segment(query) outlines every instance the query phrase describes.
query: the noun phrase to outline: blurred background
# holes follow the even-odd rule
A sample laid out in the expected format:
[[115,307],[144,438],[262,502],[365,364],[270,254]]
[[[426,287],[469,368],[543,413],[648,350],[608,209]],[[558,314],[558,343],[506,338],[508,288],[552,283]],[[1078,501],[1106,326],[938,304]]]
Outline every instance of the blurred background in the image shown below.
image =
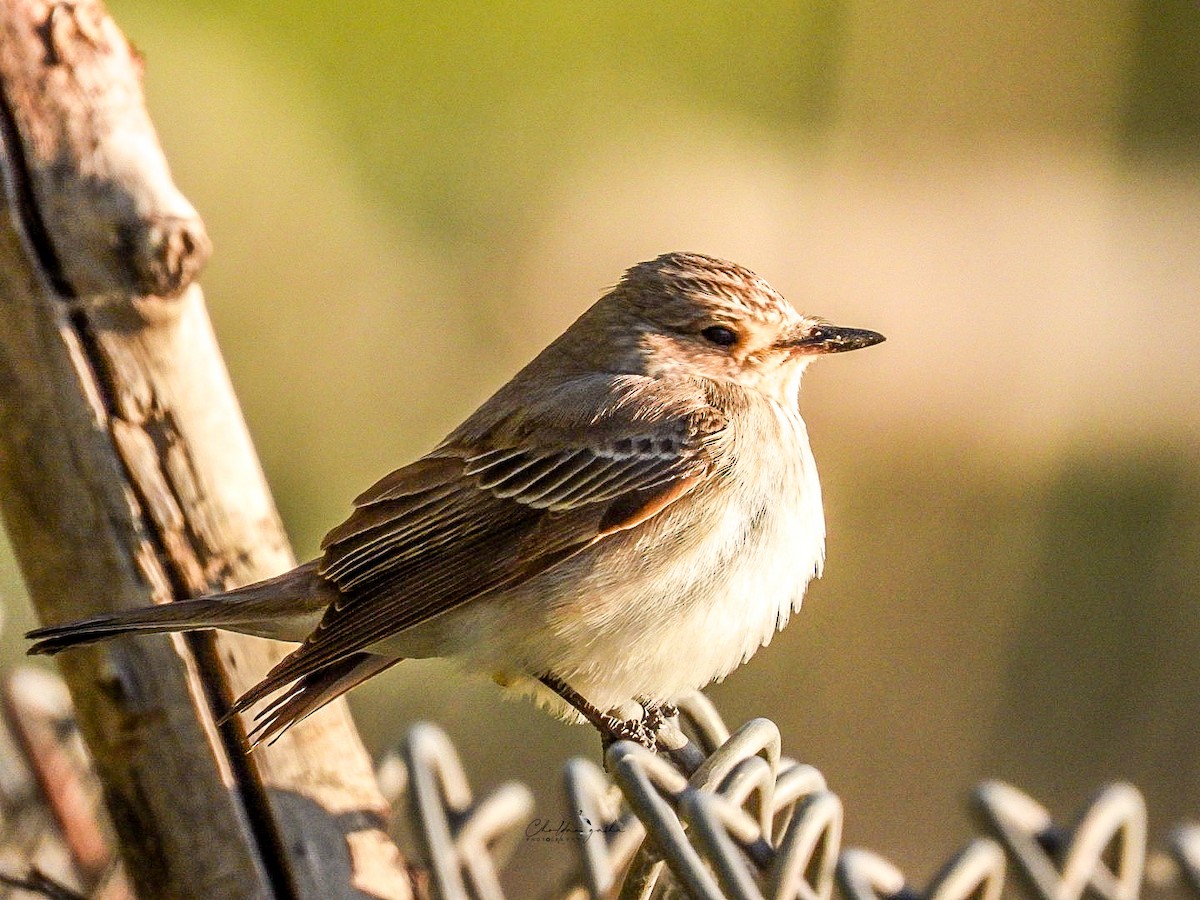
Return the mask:
[[[178,182],[203,214],[217,250],[203,281],[217,331],[270,481],[300,558],[307,558],[368,483],[428,449],[635,263],[672,249],[696,250],[747,264],[804,310],[889,336],[882,347],[815,365],[802,402],[824,483],[829,531],[827,573],[774,644],[710,692],[732,726],[760,714],[779,723],[788,754],[819,767],[847,805],[845,841],[891,856],[919,884],[974,831],[964,799],[981,777],[1008,778],[1065,818],[1106,779],[1131,779],[1147,794],[1154,837],[1200,810],[1200,61],[1200,6],[1192,0],[979,3],[841,2],[443,4],[108,0],[115,19],[145,56],[148,101]],[[439,663],[406,663],[350,696],[367,740],[377,753],[395,745],[414,719],[433,718],[454,738],[478,790],[518,777],[537,791],[539,815],[558,817],[560,764],[572,753],[598,759],[600,742]],[[567,847],[519,845],[510,884],[546,883],[572,859]],[[0,577],[10,611],[4,653],[15,660],[28,614],[7,552]]]

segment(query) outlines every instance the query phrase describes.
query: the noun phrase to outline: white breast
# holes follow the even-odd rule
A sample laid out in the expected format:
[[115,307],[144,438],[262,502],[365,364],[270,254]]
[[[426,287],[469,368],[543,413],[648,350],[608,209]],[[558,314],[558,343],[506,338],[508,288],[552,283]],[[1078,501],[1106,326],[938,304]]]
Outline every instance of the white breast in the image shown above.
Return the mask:
[[823,567],[825,531],[819,483],[804,424],[798,413],[773,403],[778,433],[751,435],[747,439],[762,442],[761,452],[741,456],[760,461],[757,465],[741,465],[737,478],[743,492],[742,502],[727,506],[721,523],[706,540],[706,557],[720,562],[709,569],[706,588],[697,592],[702,599],[678,621],[675,641],[688,648],[689,672],[696,687],[728,674],[771,640],[800,606],[807,584]]
[[511,595],[463,607],[405,635],[406,655],[423,655],[416,639],[427,635],[433,655],[444,655],[452,645],[470,668],[501,674],[506,683],[521,683],[520,675],[556,674],[602,710],[635,699],[667,700],[726,675],[769,641],[799,607],[808,581],[822,570],[825,531],[819,482],[800,413],[761,397],[772,413],[755,419],[765,427],[733,429],[732,466],[693,507],[671,511],[659,528],[619,537],[554,569],[554,589],[538,578]]
[[[528,663],[558,673],[602,709],[635,698],[667,699],[725,676],[767,643],[799,607],[808,581],[822,570],[825,531],[817,473],[800,414],[764,399],[772,411],[765,429],[737,429],[733,468],[705,502],[705,512],[679,533],[659,535],[656,546],[640,548],[643,555],[605,573],[582,574],[579,593],[561,598],[544,634],[523,643],[522,654],[538,658]],[[632,578],[633,570],[651,553],[655,564],[646,568],[646,577]]]

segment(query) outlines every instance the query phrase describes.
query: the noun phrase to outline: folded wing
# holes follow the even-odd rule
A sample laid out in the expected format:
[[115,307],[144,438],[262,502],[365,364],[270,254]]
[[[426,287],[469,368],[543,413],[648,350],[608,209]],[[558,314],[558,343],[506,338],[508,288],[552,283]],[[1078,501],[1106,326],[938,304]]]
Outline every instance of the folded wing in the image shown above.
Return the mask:
[[[675,383],[625,376],[587,379],[564,387],[570,401],[527,407],[473,435],[470,421],[431,454],[387,476],[357,499],[355,512],[325,538],[319,572],[342,592],[311,636],[235,705],[239,711],[292,683],[291,693],[323,690],[322,669],[338,674],[348,660],[388,637],[473,600],[517,586],[617,531],[637,527],[695,489],[719,469],[714,452],[725,418],[710,405],[703,385],[687,378]],[[275,716],[262,740],[295,722]]]

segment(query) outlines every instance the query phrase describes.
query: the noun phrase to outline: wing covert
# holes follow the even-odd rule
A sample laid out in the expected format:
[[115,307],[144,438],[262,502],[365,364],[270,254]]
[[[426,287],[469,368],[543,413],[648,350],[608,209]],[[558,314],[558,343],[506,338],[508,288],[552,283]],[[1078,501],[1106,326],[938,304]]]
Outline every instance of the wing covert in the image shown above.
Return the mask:
[[[639,525],[696,488],[718,468],[713,451],[726,419],[712,407],[696,382],[682,383],[673,398],[663,383],[623,376],[600,386],[608,393],[568,405],[569,410],[594,412],[583,422],[537,415],[536,408],[487,429],[487,440],[464,441],[461,436],[472,420],[429,455],[387,476],[357,499],[355,512],[325,538],[319,571],[343,593],[308,640],[271,672],[261,687],[239,701],[240,710],[293,681],[473,599],[521,584],[611,533]],[[629,401],[630,387],[655,393],[654,407]]]

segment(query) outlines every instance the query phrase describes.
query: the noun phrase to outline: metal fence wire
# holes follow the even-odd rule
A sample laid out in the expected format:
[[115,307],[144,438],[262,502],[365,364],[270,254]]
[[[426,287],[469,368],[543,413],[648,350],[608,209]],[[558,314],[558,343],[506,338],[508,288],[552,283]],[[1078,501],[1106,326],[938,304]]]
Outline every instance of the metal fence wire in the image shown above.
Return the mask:
[[[686,896],[703,900],[831,900],[835,893],[845,900],[996,900],[1015,891],[1042,900],[1135,900],[1142,890],[1147,858],[1146,808],[1140,792],[1130,784],[1118,783],[1101,788],[1069,826],[1056,822],[1045,808],[1016,788],[1000,782],[983,782],[973,794],[974,809],[988,835],[971,839],[924,888],[911,885],[897,866],[867,849],[841,847],[842,805],[817,769],[783,756],[778,728],[767,719],[752,719],[731,734],[712,704],[698,692],[679,703],[679,750],[659,755],[627,741],[608,747],[604,769],[583,758],[572,759],[565,766],[565,791],[578,857],[569,878],[543,896],[573,900],[645,900]],[[423,723],[411,731],[399,755],[384,764],[395,796],[408,795],[409,825],[430,873],[430,894],[440,900],[503,900],[498,872],[529,819],[533,797],[522,785],[506,783],[481,800],[473,799],[456,752],[441,730]],[[1166,851],[1156,855],[1158,883],[1200,900],[1200,825],[1184,824],[1171,833]]]
[[[1066,826],[1027,794],[1007,784],[989,781],[977,787],[972,801],[984,835],[968,841],[924,888],[910,884],[899,867],[870,850],[841,846],[843,809],[818,769],[783,756],[778,728],[766,719],[754,719],[731,733],[711,703],[700,693],[685,698],[664,736],[674,751],[657,754],[623,741],[608,747],[603,768],[588,759],[572,758],[563,769],[567,818],[553,827],[565,846],[576,848],[577,857],[565,880],[537,889],[544,900],[645,900],[680,897],[741,900],[927,900],[998,900],[1004,894],[1051,900],[1135,900],[1146,885],[1200,900],[1200,824],[1182,823],[1167,835],[1165,848],[1147,857],[1147,812],[1140,792],[1123,782],[1103,787]],[[112,846],[94,774],[73,725],[70,704],[60,680],[47,673],[19,670],[0,683],[0,888],[0,897],[52,896],[64,900],[123,900],[131,895]],[[379,767],[379,781],[426,872],[422,886],[437,900],[505,900],[500,874],[518,840],[528,835],[534,803],[528,787],[510,782],[476,799],[454,746],[437,726],[420,723]]]

